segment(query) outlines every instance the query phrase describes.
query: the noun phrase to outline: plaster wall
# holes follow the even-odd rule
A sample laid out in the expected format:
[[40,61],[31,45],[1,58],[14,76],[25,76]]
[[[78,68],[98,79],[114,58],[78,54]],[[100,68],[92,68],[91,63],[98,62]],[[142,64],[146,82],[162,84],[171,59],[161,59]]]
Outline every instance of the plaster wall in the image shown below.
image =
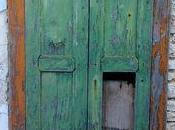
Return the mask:
[[7,17],[6,12],[7,14],[6,5],[6,1],[4,0],[0,0],[0,130],[8,130],[8,111],[7,94],[6,95],[7,87],[7,82],[8,64],[7,47]]

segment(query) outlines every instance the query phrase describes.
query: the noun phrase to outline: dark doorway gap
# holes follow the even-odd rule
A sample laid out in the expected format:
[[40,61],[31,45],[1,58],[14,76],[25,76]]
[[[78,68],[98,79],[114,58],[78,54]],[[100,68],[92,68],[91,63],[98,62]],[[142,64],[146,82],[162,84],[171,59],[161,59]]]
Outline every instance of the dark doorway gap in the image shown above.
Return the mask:
[[127,81],[129,85],[131,82],[134,86],[135,84],[136,74],[133,72],[104,72],[103,75],[103,81],[109,80],[122,81]]

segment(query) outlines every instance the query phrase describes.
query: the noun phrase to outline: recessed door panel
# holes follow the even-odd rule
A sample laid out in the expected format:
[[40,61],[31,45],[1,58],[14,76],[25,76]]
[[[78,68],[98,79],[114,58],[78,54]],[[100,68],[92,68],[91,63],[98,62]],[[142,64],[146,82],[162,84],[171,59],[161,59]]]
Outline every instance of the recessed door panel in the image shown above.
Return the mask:
[[72,111],[73,113],[73,91],[74,89],[72,85],[73,84],[72,79],[73,79],[73,75],[70,73],[60,73],[48,72],[45,72],[41,73],[41,114],[40,116],[42,120],[41,119],[42,130],[49,130],[53,129],[56,130],[60,130],[64,129],[67,130],[71,130],[72,127],[73,129],[72,119],[73,121]]
[[136,52],[136,35],[137,11],[137,0],[106,0],[108,1],[104,1],[104,14],[103,18],[104,16],[103,22],[104,20],[104,46],[103,44],[104,54],[106,56],[118,56],[125,57],[129,55],[130,56],[135,56]]
[[41,1],[41,22],[41,42],[42,54],[47,55],[71,55],[72,52],[70,48],[72,48],[73,40],[73,19],[75,14],[74,13],[74,6],[73,0],[45,0]]

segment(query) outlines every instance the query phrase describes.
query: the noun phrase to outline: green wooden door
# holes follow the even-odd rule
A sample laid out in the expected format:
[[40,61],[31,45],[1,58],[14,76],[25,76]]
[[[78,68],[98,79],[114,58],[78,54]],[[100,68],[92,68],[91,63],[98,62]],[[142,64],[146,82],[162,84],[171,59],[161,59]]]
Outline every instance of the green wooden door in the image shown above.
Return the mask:
[[87,76],[88,48],[88,26],[88,1],[86,0],[26,0],[26,57],[27,61],[26,72],[26,100],[27,98],[26,107],[26,129],[29,130],[85,130],[87,125]]
[[136,76],[134,104],[134,130],[149,130],[149,112],[150,90],[151,50],[152,38],[152,1],[150,0],[90,0],[90,11],[89,18],[90,16],[89,47],[89,73],[88,96],[88,128],[91,130],[98,130],[102,129],[103,124],[102,119],[102,113],[103,81],[103,76],[104,72],[130,72],[135,73]]
[[151,55],[151,39],[152,34],[151,30],[152,20],[152,0],[64,0],[26,0],[25,4],[26,10],[26,97],[26,130],[33,130],[101,130],[103,125],[102,122],[102,108],[103,72],[131,72],[136,74],[135,103],[135,113],[134,126],[135,130],[148,130],[149,124],[149,100]]

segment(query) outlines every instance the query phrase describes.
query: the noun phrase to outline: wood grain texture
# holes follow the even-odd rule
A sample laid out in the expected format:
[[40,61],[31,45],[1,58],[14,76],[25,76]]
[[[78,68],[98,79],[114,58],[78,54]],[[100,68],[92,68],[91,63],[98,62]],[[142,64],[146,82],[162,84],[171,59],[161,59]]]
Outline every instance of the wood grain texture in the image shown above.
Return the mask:
[[136,57],[113,57],[109,56],[111,57],[106,57],[102,59],[101,60],[101,68],[103,71],[104,72],[117,72],[115,71],[121,72],[119,71],[124,72],[136,72],[138,69],[138,61]]
[[[75,127],[75,126],[80,127],[75,129],[80,129],[81,126],[77,126],[82,124],[74,124],[74,121],[72,121],[77,119],[77,117],[73,116],[75,111],[73,104],[74,98],[73,89],[73,75],[70,73],[63,73],[65,74],[59,73],[47,72],[43,72],[42,75],[41,82],[42,80],[41,105],[41,117],[40,121],[42,125],[41,128],[43,130],[71,130],[76,128]],[[83,120],[82,118],[82,122],[84,123]],[[84,119],[86,119],[85,116]]]
[[152,39],[152,30],[153,10],[153,1],[148,0],[139,0],[138,3],[138,8],[137,29],[137,55],[139,63],[139,68],[136,74],[136,83],[135,102],[135,129],[138,130],[148,130],[150,122],[149,121],[150,112],[149,108],[150,102],[150,89],[151,63],[151,59]]
[[[152,15],[153,17],[152,1],[142,0],[136,1],[138,0],[129,1],[131,0],[108,0],[110,1],[101,0],[93,1],[95,0],[90,0],[90,5],[89,42],[89,72],[88,103],[89,129],[96,130],[100,130],[102,125],[101,119],[102,107],[102,77],[104,70],[107,72],[135,72],[136,74],[135,104],[135,116],[134,129],[139,130],[147,130],[149,127],[149,114],[150,92],[151,51],[152,43]],[[102,60],[106,58],[109,61],[105,62]],[[132,58],[135,59],[137,60],[132,60]]]
[[[27,18],[28,23],[27,30],[30,34],[27,40],[31,45],[28,51],[29,54],[31,49],[34,53],[28,57],[29,62],[27,71],[32,78],[39,81],[39,73],[37,63],[38,56],[40,56],[38,48],[42,49],[42,54],[50,54],[54,46],[61,50],[58,52],[53,49],[54,55],[63,54],[65,53],[59,43],[64,41],[64,35],[60,34],[61,38],[51,41],[47,39],[50,43],[54,43],[45,50],[39,47],[39,41],[38,36],[39,28],[39,9],[40,9],[38,1],[26,1],[25,5],[28,5],[26,16],[24,16],[24,0],[8,0],[9,20],[10,64],[10,112],[9,110],[10,118],[10,129],[15,130],[21,130],[25,129],[25,105],[24,82],[25,75],[24,40],[24,18]],[[167,68],[168,28],[169,0],[154,0],[154,25],[152,58],[153,56],[152,69],[151,107],[150,128],[153,130],[164,130],[166,121],[165,119],[166,103],[166,88],[167,78],[166,79]],[[101,47],[103,43],[103,28],[100,28],[103,24],[103,0],[97,5],[96,1],[92,1],[90,7],[95,14],[92,14],[90,19],[92,27],[90,29],[92,32],[90,42],[91,42],[90,49],[94,53],[90,57],[89,68],[91,69],[89,75],[89,85],[93,85],[88,89],[89,91],[89,120],[88,125],[90,129],[100,129],[101,125],[100,118],[101,120],[100,106],[102,105],[101,101],[102,95],[99,93],[102,93],[101,89],[102,83],[102,74],[100,68],[100,58],[103,58]],[[41,101],[36,100],[36,96],[40,96],[39,92],[40,90],[35,86],[40,86],[35,81],[27,91],[31,91],[35,96],[28,99],[27,105],[31,103],[34,104],[34,108],[27,108],[29,116],[29,121],[27,122],[28,128],[33,127],[32,130],[39,129],[39,123],[40,119],[39,110],[40,109],[38,105]],[[87,21],[81,22],[88,15],[87,11],[81,2],[83,1],[78,1],[74,8],[82,7],[77,10],[78,14],[75,16],[80,19],[74,19],[74,22],[80,22],[80,27],[77,23],[74,27],[77,28],[74,41],[75,45],[82,42],[85,37],[86,41],[88,36],[84,37],[84,28],[86,30],[83,25],[88,25]],[[112,37],[112,39],[109,39],[111,45],[107,46],[106,50],[110,49],[110,51],[105,54],[114,56],[116,55],[123,56],[127,56],[121,53],[122,49],[115,52],[115,48],[123,48],[121,45],[115,45],[117,40],[123,43],[122,39],[116,39],[116,37]],[[143,10],[139,13],[142,18],[140,19],[142,23],[140,26],[139,34],[143,33],[147,27],[143,27],[144,21],[143,16],[149,17],[150,10],[144,15],[142,11],[151,3],[143,3],[147,1],[141,0],[138,8]],[[134,36],[130,33],[128,33],[126,45],[126,50],[129,51],[128,45],[134,46],[134,44],[130,44],[130,41],[134,41]],[[128,25],[131,33],[134,25],[134,21],[129,14],[123,11],[130,18],[124,20],[131,19],[132,22]],[[141,116],[140,116],[138,130],[144,124]],[[110,5],[111,8],[106,7],[107,11],[112,11],[118,3],[115,5]],[[124,35],[113,29],[109,34],[116,32],[120,37]],[[58,20],[59,21],[44,21],[53,23],[54,25],[62,23]],[[55,35],[58,32],[49,32],[49,36]],[[112,18],[114,21],[117,20],[115,12]],[[140,42],[145,41],[146,37],[142,39],[139,35]],[[123,29],[124,25],[120,27],[118,22],[116,27]],[[149,95],[148,88],[146,88],[146,95]],[[129,54],[136,55],[132,50]],[[106,39],[111,37],[109,35],[105,35]],[[140,110],[138,115],[143,115]],[[136,11],[131,9],[130,11],[133,13]],[[84,17],[82,10],[86,12]],[[84,50],[80,47],[80,51],[84,52]],[[141,74],[141,78],[145,78],[145,76]],[[142,99],[138,103],[142,105]],[[76,58],[77,61],[81,56],[81,55]],[[106,24],[109,23],[112,21],[107,21]],[[106,27],[113,28],[107,25],[106,25]],[[69,39],[71,37],[66,34]],[[89,5],[86,0],[86,5]],[[65,30],[64,25],[62,30]],[[35,73],[30,73],[31,70]],[[106,5],[109,5],[108,1]],[[54,28],[53,26],[48,28]],[[140,68],[145,66],[139,66]],[[50,76],[54,78],[54,75]],[[148,102],[146,98],[145,102]],[[79,122],[77,119],[75,122]],[[146,122],[146,128],[148,123]]]
[[168,43],[169,35],[168,31],[169,13],[169,0],[154,0],[154,12],[153,41],[152,60],[152,73],[151,92],[151,103],[150,128],[152,130],[165,130],[166,124],[166,110],[167,90],[167,81],[168,53]]
[[29,130],[37,130],[41,129],[40,126],[40,98],[39,100],[40,94],[40,74],[38,68],[38,62],[37,60],[39,55],[40,55],[39,51],[40,53],[39,47],[40,49],[39,40],[39,17],[40,13],[39,8],[40,10],[39,1],[34,0],[34,1],[25,0],[25,30],[26,34],[25,39],[25,43],[26,57],[25,55],[26,61],[26,80],[25,84],[26,96],[26,129]]
[[12,130],[24,130],[25,128],[25,91],[24,87],[25,83],[25,62],[24,35],[24,0],[8,0],[8,13],[9,33],[9,58],[10,56],[9,63],[9,75],[10,79],[9,88],[9,105],[9,129]]
[[104,0],[96,0],[98,1],[93,0],[89,0],[89,60],[88,69],[89,75],[88,73],[89,78],[88,85],[88,129],[91,130],[100,130],[102,127],[102,85],[103,87],[102,80],[103,74],[101,70],[100,69],[100,60],[102,56],[102,48],[104,41],[103,42],[104,33],[103,35],[104,29],[104,10],[103,12],[104,6]]
[[120,130],[133,130],[134,126],[134,88],[133,84],[129,83],[126,81],[109,80],[105,80],[103,85],[103,130],[119,129]]
[[83,130],[87,128],[87,73],[88,69],[87,65],[88,59],[88,25],[88,4],[88,0],[41,0],[43,1],[35,0],[33,1],[29,0],[25,0],[26,9],[25,13],[26,23],[26,91],[26,129],[29,130],[77,130]]

